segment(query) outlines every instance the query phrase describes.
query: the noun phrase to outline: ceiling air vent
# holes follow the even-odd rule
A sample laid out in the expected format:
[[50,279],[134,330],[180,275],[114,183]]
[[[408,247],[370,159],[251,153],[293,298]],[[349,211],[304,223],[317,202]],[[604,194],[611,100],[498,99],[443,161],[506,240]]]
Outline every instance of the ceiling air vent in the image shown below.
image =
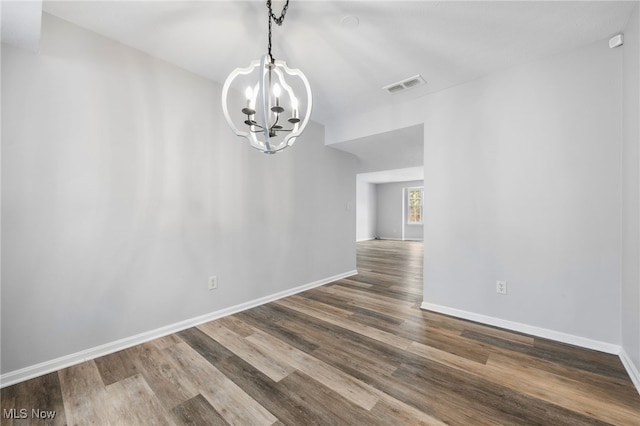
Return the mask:
[[419,75],[417,75],[403,80],[383,87],[383,89],[392,94],[399,93],[409,89],[415,87],[426,84],[425,80]]

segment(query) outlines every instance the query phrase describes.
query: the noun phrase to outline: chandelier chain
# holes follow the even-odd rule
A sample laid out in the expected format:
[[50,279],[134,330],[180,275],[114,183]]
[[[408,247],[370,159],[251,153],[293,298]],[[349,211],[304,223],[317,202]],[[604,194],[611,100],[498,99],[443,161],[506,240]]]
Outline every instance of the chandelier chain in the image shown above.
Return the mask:
[[270,19],[271,17],[276,23],[277,24],[281,26],[287,11],[288,10],[289,0],[287,0],[283,8],[279,17],[276,17],[272,9],[272,4],[271,0],[267,0],[267,6],[269,10]]
[[274,58],[271,52],[272,50],[272,19],[277,25],[281,26],[286,14],[288,8],[289,0],[287,0],[283,8],[279,17],[278,17],[273,13],[271,0],[267,0],[266,3],[268,10],[268,55],[272,63],[274,63]]

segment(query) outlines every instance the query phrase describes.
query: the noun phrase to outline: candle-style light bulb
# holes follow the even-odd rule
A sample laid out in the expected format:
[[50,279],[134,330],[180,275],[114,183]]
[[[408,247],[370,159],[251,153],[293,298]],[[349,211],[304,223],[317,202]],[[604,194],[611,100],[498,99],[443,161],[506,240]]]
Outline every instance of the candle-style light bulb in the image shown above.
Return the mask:
[[288,120],[289,122],[294,124],[299,122],[300,121],[298,115],[298,101],[296,97],[292,95],[291,99],[292,115]]
[[279,84],[275,82],[272,89],[272,93],[275,98],[275,105],[270,110],[277,114],[284,112],[284,108],[281,107],[279,102],[279,98],[281,94],[281,88]]
[[248,86],[245,91],[245,95],[247,99],[247,103],[246,108],[243,108],[242,111],[245,115],[251,116],[251,115],[255,114],[255,111],[252,107],[252,102],[253,92],[250,86]]
[[281,89],[278,83],[275,83],[273,87],[273,94],[275,97],[275,105],[278,106],[279,106],[279,98],[281,94]]

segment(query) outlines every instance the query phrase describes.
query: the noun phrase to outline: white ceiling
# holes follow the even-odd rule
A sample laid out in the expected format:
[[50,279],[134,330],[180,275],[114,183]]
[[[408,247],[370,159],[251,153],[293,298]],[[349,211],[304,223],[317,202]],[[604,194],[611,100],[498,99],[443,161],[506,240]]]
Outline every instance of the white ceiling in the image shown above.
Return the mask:
[[[610,37],[623,30],[635,2],[557,2],[521,2],[351,1],[321,1],[291,0],[283,27],[274,26],[273,55],[304,71],[311,83],[314,95],[313,120],[326,124],[334,115],[375,108],[382,105],[420,96],[478,78],[489,73]],[[219,82],[223,82],[234,67],[244,67],[267,52],[267,14],[264,0],[248,1],[44,1],[43,9],[47,12]],[[423,75],[428,85],[392,96],[381,87],[417,74]],[[341,24],[344,17],[356,16],[360,24],[355,27]],[[273,0],[274,10],[279,11],[284,1]]]
[[[411,99],[476,79],[493,72],[609,38],[623,30],[637,1],[496,1],[329,1],[291,0],[283,27],[274,26],[273,55],[307,74],[314,96],[313,120],[328,125],[339,115],[343,120],[348,114]],[[192,1],[119,1],[45,0],[42,6],[44,11],[221,83],[235,67],[244,67],[267,52],[267,12],[264,0]],[[374,182],[404,179],[409,169],[411,178],[421,179],[422,149],[422,125],[331,145],[358,156],[361,163],[360,172],[400,169],[396,176],[368,174],[362,177]],[[40,36],[39,21],[39,1],[16,1],[21,7],[11,7],[12,1],[2,0],[3,43],[11,29],[23,46],[34,51]],[[427,81],[426,85],[395,95],[388,94],[381,87],[419,74]],[[285,1],[273,0],[277,14]]]
[[356,178],[358,181],[376,184],[396,182],[404,182],[420,180],[424,180],[424,169],[422,165],[417,167],[414,167],[390,170],[387,170],[357,174]]
[[[331,144],[330,147],[354,154],[359,160],[358,173],[364,173],[375,171],[395,169],[403,169],[422,166],[424,162],[424,126],[421,124],[347,141]],[[407,179],[412,180],[423,179],[419,176],[414,179]]]
[[14,45],[34,52],[38,52],[41,30],[42,0],[19,1],[3,1],[0,3],[1,29],[0,35],[3,43]]

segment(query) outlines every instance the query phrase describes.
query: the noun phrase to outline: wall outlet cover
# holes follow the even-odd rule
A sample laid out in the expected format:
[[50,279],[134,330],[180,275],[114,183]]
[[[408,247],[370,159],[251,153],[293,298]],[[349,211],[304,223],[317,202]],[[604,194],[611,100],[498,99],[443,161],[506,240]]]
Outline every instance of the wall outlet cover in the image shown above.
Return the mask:
[[210,276],[208,280],[208,289],[210,290],[217,289],[217,276]]

